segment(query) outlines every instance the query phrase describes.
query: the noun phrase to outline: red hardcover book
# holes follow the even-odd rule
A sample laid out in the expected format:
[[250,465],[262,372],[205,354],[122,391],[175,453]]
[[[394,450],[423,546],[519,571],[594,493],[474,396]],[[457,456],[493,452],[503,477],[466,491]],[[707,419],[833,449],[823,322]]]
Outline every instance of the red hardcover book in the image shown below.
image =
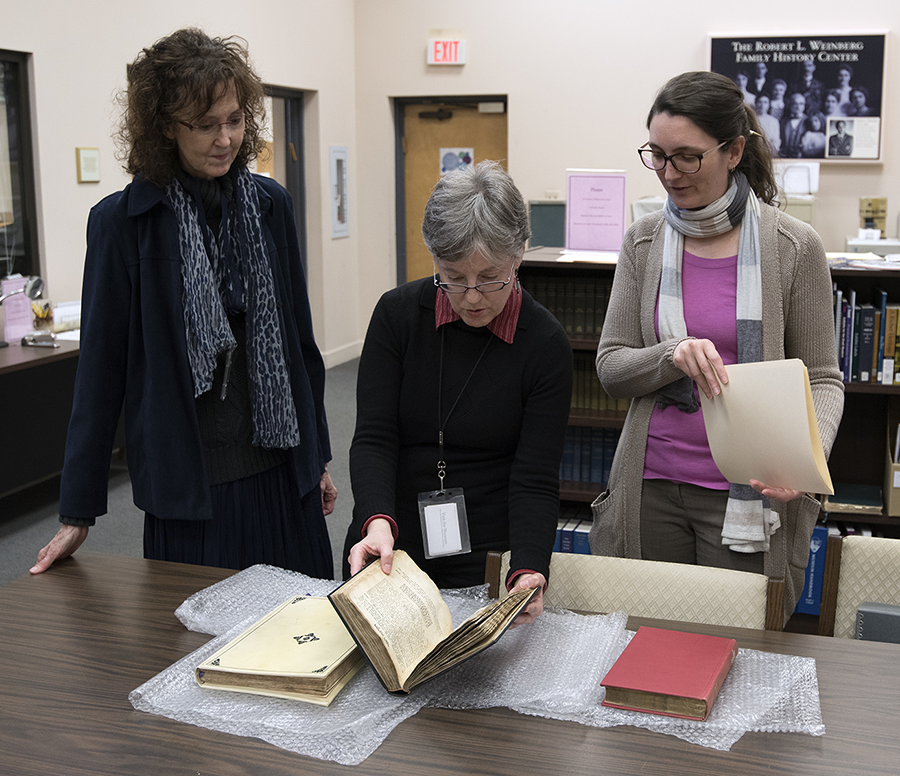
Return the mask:
[[601,683],[606,689],[606,696],[601,705],[696,720],[706,720],[738,651],[737,641],[732,639],[646,627],[640,627]]

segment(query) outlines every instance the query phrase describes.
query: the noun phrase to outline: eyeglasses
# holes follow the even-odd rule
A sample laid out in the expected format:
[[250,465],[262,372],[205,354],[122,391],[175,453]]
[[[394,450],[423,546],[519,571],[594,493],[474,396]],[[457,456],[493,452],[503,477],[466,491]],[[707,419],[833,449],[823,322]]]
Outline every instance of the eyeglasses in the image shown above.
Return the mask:
[[676,171],[685,174],[693,174],[699,172],[702,161],[706,156],[720,149],[731,141],[724,141],[715,147],[701,154],[689,154],[679,153],[669,156],[664,154],[660,151],[648,148],[649,142],[637,150],[645,167],[655,171],[660,171],[664,169],[668,161]]
[[231,118],[224,122],[203,122],[199,124],[193,124],[183,121],[177,122],[194,132],[199,136],[208,137],[218,135],[220,131],[220,127],[224,126],[229,133],[233,133],[239,131],[243,128],[245,121],[244,114]]
[[438,276],[437,269],[435,269],[434,278],[434,285],[448,294],[464,294],[471,290],[475,290],[483,294],[498,292],[504,288],[513,279],[515,261],[513,263],[509,276],[505,281],[492,281],[480,283],[470,286],[458,283],[447,283],[439,281]]

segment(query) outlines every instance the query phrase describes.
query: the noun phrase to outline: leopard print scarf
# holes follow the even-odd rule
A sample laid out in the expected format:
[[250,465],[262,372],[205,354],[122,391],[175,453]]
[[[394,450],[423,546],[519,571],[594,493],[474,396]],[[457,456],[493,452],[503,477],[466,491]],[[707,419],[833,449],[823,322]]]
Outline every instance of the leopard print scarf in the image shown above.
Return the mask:
[[218,239],[214,239],[199,203],[199,190],[194,180],[190,197],[182,183],[174,179],[166,188],[166,195],[175,212],[178,228],[183,284],[183,310],[187,348],[196,397],[211,389],[218,356],[233,350],[237,344],[229,326],[223,296],[227,298],[228,311],[245,311],[247,315],[247,360],[251,389],[251,405],[254,445],[271,448],[290,448],[300,444],[298,421],[290,387],[272,273],[262,229],[257,188],[249,171],[242,167],[229,173],[234,181],[234,197],[231,203],[222,195],[222,215]]

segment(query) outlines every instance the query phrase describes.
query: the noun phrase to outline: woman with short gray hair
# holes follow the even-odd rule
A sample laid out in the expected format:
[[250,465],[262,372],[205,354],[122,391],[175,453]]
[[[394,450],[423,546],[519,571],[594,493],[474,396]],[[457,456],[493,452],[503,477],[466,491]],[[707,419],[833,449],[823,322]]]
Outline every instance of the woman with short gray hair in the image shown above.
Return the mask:
[[[370,559],[379,558],[383,572],[390,573],[394,548],[406,550],[440,587],[463,587],[483,583],[486,552],[511,550],[507,589],[538,588],[538,593],[516,623],[530,622],[540,614],[559,513],[559,470],[571,396],[573,354],[561,324],[519,285],[517,273],[529,234],[525,202],[509,175],[496,162],[483,162],[448,174],[437,183],[424,212],[423,237],[436,263],[433,277],[413,281],[384,294],[373,313],[360,361],[357,392],[357,424],[349,458],[355,505],[345,545],[345,574],[358,572]],[[435,531],[426,508],[439,505],[442,522]]]
[[450,263],[462,260],[478,250],[490,261],[506,265],[513,258],[521,255],[530,236],[526,207],[521,195],[510,177],[497,162],[485,161],[473,167],[465,168],[442,178],[435,187],[425,209],[422,230],[425,244],[433,256]]

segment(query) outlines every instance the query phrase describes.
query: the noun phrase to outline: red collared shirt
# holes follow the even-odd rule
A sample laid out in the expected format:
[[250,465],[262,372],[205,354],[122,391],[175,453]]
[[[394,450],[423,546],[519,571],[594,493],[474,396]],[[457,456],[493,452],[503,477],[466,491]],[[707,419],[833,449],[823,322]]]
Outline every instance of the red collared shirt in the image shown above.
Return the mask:
[[[487,324],[487,328],[494,334],[508,344],[512,344],[514,337],[521,305],[521,291],[515,290],[510,295],[501,313]],[[454,311],[446,293],[438,289],[435,310],[435,329],[443,325],[457,320],[461,320],[461,316]]]

